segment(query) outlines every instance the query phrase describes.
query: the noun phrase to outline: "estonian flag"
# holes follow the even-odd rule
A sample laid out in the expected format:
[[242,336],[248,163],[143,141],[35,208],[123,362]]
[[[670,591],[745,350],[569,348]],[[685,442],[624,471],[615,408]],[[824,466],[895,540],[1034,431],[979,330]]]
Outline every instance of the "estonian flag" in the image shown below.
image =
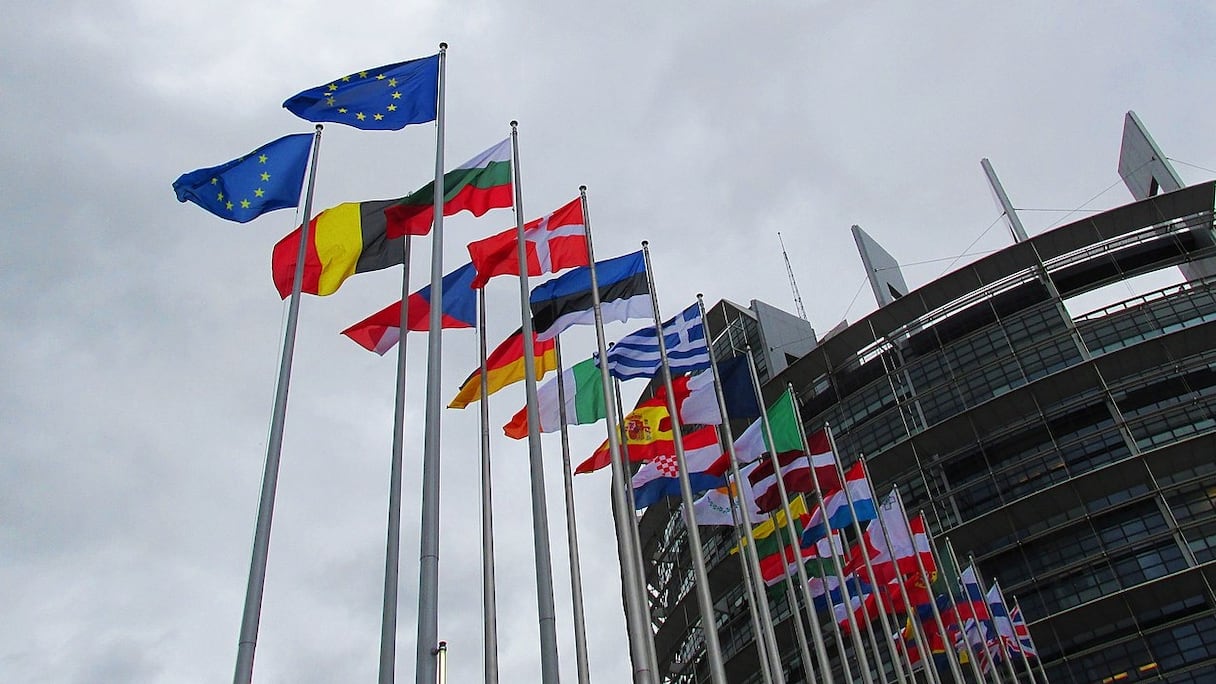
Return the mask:
[[[593,302],[589,267],[579,267],[536,287],[530,295],[530,305],[537,339],[542,341],[554,338],[571,325],[594,323]],[[619,321],[654,316],[643,254],[639,251],[595,264],[602,315],[605,321]]]

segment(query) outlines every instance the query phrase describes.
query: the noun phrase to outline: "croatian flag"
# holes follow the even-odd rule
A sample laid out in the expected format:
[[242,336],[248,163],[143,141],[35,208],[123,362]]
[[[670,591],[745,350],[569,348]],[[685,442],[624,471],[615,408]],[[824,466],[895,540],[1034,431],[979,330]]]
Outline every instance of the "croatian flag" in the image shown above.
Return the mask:
[[[715,426],[707,426],[683,437],[689,479],[694,494],[726,485],[725,472],[729,466],[728,458],[724,458],[718,440]],[[678,462],[675,454],[660,456],[642,466],[632,479],[636,509],[641,510],[667,496],[679,496],[680,491]]]

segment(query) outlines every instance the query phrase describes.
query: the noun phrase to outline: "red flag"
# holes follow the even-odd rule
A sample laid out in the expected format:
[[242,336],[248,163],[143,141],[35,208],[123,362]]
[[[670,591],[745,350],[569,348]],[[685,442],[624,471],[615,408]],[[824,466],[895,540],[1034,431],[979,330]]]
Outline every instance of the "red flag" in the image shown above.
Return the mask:
[[[575,200],[543,217],[525,224],[524,229],[528,275],[533,276],[557,272],[567,268],[590,265],[586,244],[586,233],[580,198]],[[511,228],[493,236],[470,243],[467,248],[477,273],[472,286],[479,289],[492,277],[497,275],[518,274],[517,229]]]

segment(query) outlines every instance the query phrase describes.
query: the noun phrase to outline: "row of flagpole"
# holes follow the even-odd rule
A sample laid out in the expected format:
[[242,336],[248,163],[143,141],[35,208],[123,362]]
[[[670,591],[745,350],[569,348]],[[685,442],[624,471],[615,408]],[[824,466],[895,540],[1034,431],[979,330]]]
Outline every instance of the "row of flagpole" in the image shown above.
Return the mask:
[[[438,640],[440,520],[441,408],[440,401],[443,315],[443,218],[445,211],[444,136],[446,43],[436,56],[435,117],[404,122],[436,121],[436,143],[428,323],[428,343],[421,479],[420,549],[415,672],[417,684],[432,684],[446,667],[446,649]],[[579,189],[611,475],[611,509],[615,523],[633,682],[658,682],[660,677],[631,477],[627,447],[620,438],[624,418],[617,378],[611,372],[586,190]],[[517,122],[510,122],[511,182],[520,298],[541,675],[546,684],[559,682],[557,636],[537,380],[536,352],[522,196]],[[876,605],[884,646],[880,648],[864,591],[853,597],[843,563],[844,537],[826,517],[824,491],[815,467],[810,468],[813,492],[818,493],[827,531],[828,559],[844,605],[836,606],[821,557],[816,575],[830,609],[843,608],[843,620],[831,619],[832,642],[844,680],[868,684],[887,683],[887,664],[899,684],[914,681],[916,668],[905,638],[896,640],[868,551],[860,554]],[[305,269],[321,129],[319,124],[311,139],[311,160],[272,416],[234,677],[237,684],[251,682],[292,362]],[[672,424],[671,439],[704,651],[705,676],[716,684],[726,683],[726,669],[717,631],[717,616],[699,532],[689,466],[648,243],[643,240],[641,254],[659,358],[651,377],[659,379]],[[749,348],[745,355],[780,506],[769,518],[780,540],[782,523],[794,549],[792,573],[781,543],[781,566],[804,679],[833,683],[836,677],[803,558],[797,524],[756,366]],[[759,664],[765,683],[787,681],[753,527],[718,363],[706,333],[706,354],[721,422],[715,432],[727,462],[731,517],[740,546],[740,559]],[[410,234],[407,229],[402,244],[402,281],[378,681],[391,684],[395,678],[406,376],[406,336],[410,328]],[[495,588],[485,300],[483,288],[477,295],[477,329],[479,334],[484,673],[486,684],[498,682],[496,592]],[[590,681],[563,375],[558,329],[554,341],[576,665],[580,684]],[[1003,639],[995,655],[977,615],[973,617],[979,643],[973,644],[968,625],[958,624],[972,677],[1004,684],[996,661],[1002,660],[1009,680],[1018,680]],[[942,680],[931,660],[932,644],[909,597],[902,570],[894,574],[926,679],[937,684]],[[892,494],[903,528],[894,532],[912,540],[918,580],[930,593],[929,607],[939,639],[949,635],[897,487]],[[857,543],[866,539],[830,427],[824,428]],[[788,389],[801,454],[809,458],[809,442],[792,386]],[[955,682],[966,682],[952,643],[946,645],[950,674]],[[970,589],[947,584],[948,602],[975,601]],[[199,195],[189,198],[218,215],[225,207]],[[892,532],[881,514],[875,517],[890,551]],[[957,578],[962,575],[948,539],[946,557]],[[871,501],[875,500],[863,457],[857,456]],[[1038,681],[1025,650],[1019,649],[1030,681]],[[697,295],[696,314],[704,327],[705,311],[702,295]],[[982,587],[973,559],[968,569]],[[335,84],[313,90],[337,91]]]

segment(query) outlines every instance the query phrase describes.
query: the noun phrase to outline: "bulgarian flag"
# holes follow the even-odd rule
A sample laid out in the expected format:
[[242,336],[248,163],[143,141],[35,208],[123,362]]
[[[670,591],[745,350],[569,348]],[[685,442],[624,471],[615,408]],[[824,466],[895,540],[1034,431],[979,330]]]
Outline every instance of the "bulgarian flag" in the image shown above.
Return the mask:
[[[511,144],[508,138],[471,159],[443,176],[444,193],[443,214],[449,216],[466,210],[478,217],[495,208],[512,207],[511,162]],[[434,183],[430,182],[384,210],[387,237],[391,239],[407,235],[424,235],[429,232],[434,218]]]
[[[548,215],[525,224],[524,231],[528,276],[536,276],[590,264],[586,241],[586,234],[581,199],[577,198]],[[519,274],[517,228],[510,228],[496,235],[468,244],[468,251],[477,273],[472,287],[481,288],[492,276]]]
[[[522,328],[517,330],[493,350],[486,359],[487,377],[487,396],[509,385],[525,379],[525,364]],[[556,368],[555,341],[538,341],[534,340],[536,379],[541,379],[547,372]],[[472,402],[480,399],[480,369],[472,372],[462,384],[458,393],[448,406],[450,408],[464,408]]]
[[[309,241],[306,246],[302,292],[317,295],[332,295],[350,275],[388,268],[403,263],[404,251],[402,240],[405,235],[424,235],[430,231],[434,212],[434,183],[430,182],[404,198],[343,203],[323,211],[310,221]],[[512,203],[510,156],[511,147],[507,139],[482,153],[444,176],[445,197],[444,216],[467,210],[477,217],[491,209],[510,207]],[[286,299],[291,293],[302,231],[298,228],[276,243],[272,255],[272,277],[281,298]]]
[[[570,368],[538,389],[538,412],[540,420],[539,432],[554,432],[560,429],[560,405],[558,399],[558,381],[564,386],[566,404],[565,408],[567,424],[591,424],[605,417],[605,410],[601,372],[594,356]],[[504,428],[504,433],[514,439],[525,439],[528,434],[527,406],[518,411]]]

